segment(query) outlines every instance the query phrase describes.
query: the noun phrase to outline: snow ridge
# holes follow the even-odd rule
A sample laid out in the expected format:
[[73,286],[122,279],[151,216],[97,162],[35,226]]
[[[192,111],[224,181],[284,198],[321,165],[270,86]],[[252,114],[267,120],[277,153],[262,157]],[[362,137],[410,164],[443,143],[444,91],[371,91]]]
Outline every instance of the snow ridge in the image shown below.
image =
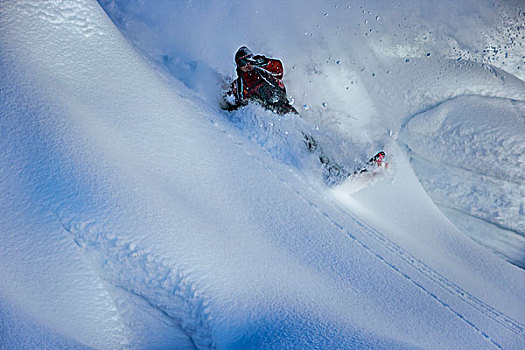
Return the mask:
[[[447,211],[451,220],[459,226],[467,226],[466,233],[478,242],[494,250],[500,255],[519,266],[525,266],[525,256],[522,251],[525,247],[525,218],[522,198],[525,191],[523,170],[525,165],[525,101],[477,96],[460,96],[443,102],[433,108],[414,116],[407,121],[400,132],[400,141],[406,144],[412,158],[412,164],[422,184],[434,201],[441,207],[453,209],[454,212]],[[484,225],[464,224],[470,217],[487,223]],[[502,248],[500,242],[507,242],[508,248]]]

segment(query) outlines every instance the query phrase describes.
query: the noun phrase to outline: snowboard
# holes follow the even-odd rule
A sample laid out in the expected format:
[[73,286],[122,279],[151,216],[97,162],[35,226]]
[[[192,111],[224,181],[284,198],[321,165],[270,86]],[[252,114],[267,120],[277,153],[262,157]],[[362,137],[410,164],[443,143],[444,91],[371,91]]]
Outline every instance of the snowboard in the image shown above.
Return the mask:
[[323,172],[323,180],[330,187],[335,186],[359,176],[363,179],[363,174],[369,173],[367,177],[371,176],[381,169],[385,169],[388,167],[388,163],[386,159],[386,155],[384,151],[379,152],[369,159],[364,167],[353,170],[348,169],[334,161],[325,153],[319,143],[310,135],[303,132],[304,143],[308,151],[312,153],[317,153],[319,158]]

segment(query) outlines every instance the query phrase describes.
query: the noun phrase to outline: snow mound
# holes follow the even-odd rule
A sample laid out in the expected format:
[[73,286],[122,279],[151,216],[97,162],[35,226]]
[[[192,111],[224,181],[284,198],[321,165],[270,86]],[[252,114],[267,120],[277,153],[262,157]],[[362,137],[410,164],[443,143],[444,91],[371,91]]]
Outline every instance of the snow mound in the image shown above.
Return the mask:
[[[465,96],[446,101],[435,108],[415,116],[407,123],[400,135],[400,140],[406,143],[410,150],[414,168],[423,185],[433,200],[447,212],[449,218],[477,241],[488,246],[511,261],[521,266],[525,266],[525,221],[523,197],[525,190],[525,102],[507,99],[485,98],[478,96]],[[508,242],[508,250],[501,245],[501,241]],[[467,218],[471,217],[471,223],[467,225]]]

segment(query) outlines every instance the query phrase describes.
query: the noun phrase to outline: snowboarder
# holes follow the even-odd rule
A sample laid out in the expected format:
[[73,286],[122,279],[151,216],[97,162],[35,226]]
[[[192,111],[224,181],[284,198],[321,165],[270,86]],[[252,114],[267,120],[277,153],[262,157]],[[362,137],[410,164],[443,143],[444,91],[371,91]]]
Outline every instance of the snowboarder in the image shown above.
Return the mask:
[[[245,106],[251,101],[258,102],[265,108],[281,115],[289,113],[298,114],[297,110],[291,105],[286,96],[286,89],[282,81],[283,75],[283,66],[280,60],[259,55],[255,55],[248,47],[242,46],[237,50],[235,57],[237,78],[231,84],[230,89],[226,92],[222,109],[232,111]],[[323,176],[326,183],[330,185],[334,185],[343,181],[350,176],[366,172],[371,167],[380,167],[384,164],[385,153],[381,151],[369,160],[366,167],[354,171],[350,171],[333,161],[327,156],[313,136],[303,132],[305,146],[309,152],[317,154],[323,169]]]
[[236,51],[235,58],[237,78],[232,83],[228,92],[226,92],[224,109],[231,111],[247,105],[251,101],[255,101],[261,104],[262,106],[279,114],[293,113],[297,114],[296,110],[289,102],[286,95],[286,89],[282,81],[283,75],[283,66],[280,60],[272,58],[268,58],[262,55],[254,55],[252,51],[244,45]]

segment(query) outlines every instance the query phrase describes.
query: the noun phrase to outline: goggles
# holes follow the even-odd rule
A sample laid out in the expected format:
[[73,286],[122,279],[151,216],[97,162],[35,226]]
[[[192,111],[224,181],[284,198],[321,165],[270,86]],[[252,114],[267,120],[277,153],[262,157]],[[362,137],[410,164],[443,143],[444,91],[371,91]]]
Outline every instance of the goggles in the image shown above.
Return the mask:
[[239,67],[243,67],[247,65],[252,62],[252,55],[246,55],[248,56],[241,57],[237,62],[237,66]]

